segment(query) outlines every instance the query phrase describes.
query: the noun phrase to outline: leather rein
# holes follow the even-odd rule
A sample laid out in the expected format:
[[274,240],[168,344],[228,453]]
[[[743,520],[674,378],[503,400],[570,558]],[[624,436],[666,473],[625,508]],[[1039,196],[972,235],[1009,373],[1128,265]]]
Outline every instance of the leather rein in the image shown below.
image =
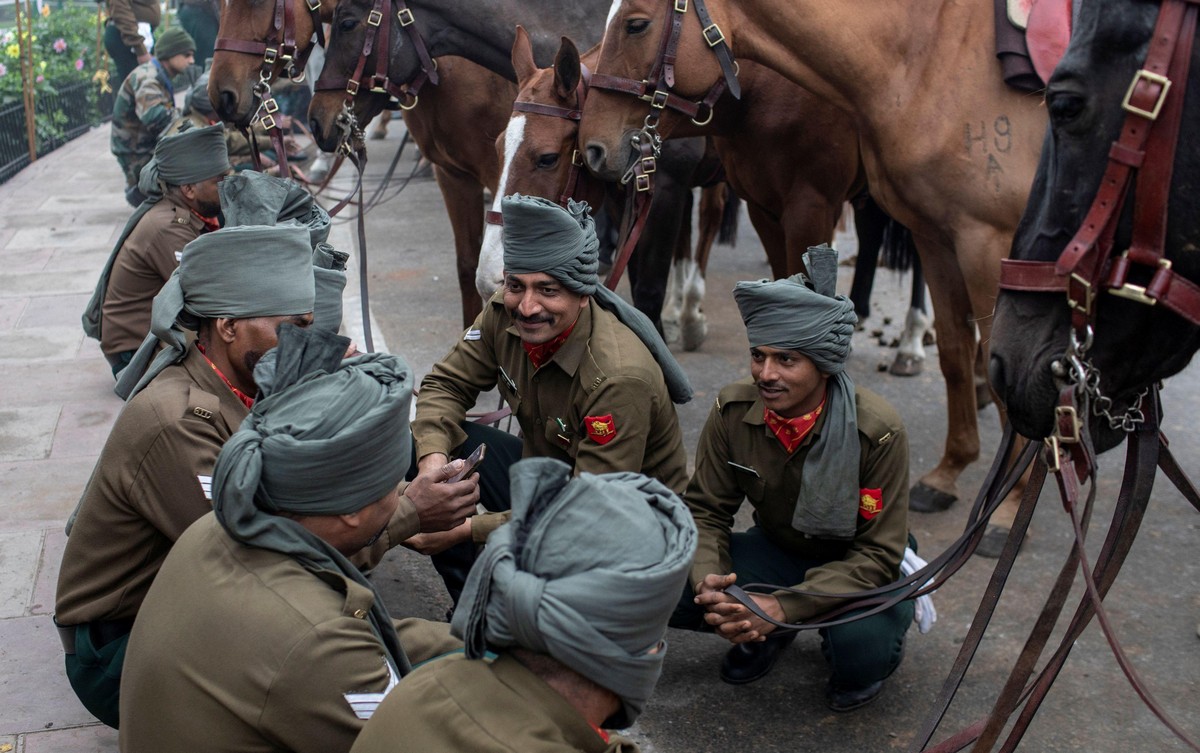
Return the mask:
[[[1113,144],[1102,186],[1080,230],[1057,262],[1009,260],[1002,262],[1001,287],[1013,291],[1066,293],[1073,326],[1063,376],[1071,376],[1061,391],[1053,435],[1041,445],[1030,441],[1009,465],[1019,443],[1010,425],[1006,429],[992,467],[973,506],[962,536],[926,567],[889,585],[855,594],[821,594],[767,584],[747,584],[726,590],[757,616],[784,630],[819,629],[877,614],[904,600],[930,593],[954,575],[974,550],[992,513],[1032,466],[1011,531],[970,627],[934,707],[910,749],[927,753],[952,753],[971,746],[975,752],[991,751],[1007,730],[1000,751],[1014,752],[1081,633],[1095,616],[1122,672],[1150,710],[1188,747],[1200,751],[1156,701],[1121,648],[1103,604],[1132,545],[1146,509],[1158,469],[1199,512],[1200,493],[1179,466],[1160,427],[1161,409],[1157,384],[1146,389],[1135,406],[1122,416],[1110,415],[1111,401],[1099,394],[1099,374],[1085,359],[1094,326],[1097,288],[1150,306],[1160,303],[1193,323],[1200,324],[1200,288],[1173,272],[1163,254],[1167,199],[1200,0],[1164,0],[1145,65],[1135,75],[1122,105],[1128,113],[1119,140]],[[1075,541],[1003,689],[989,715],[929,748],[929,744],[950,705],[985,634],[1026,533],[1047,474],[1054,477]],[[1096,495],[1095,454],[1087,424],[1091,414],[1128,433],[1125,471],[1111,523],[1093,564],[1084,545]],[[764,613],[746,591],[763,593],[782,591],[840,599],[840,605],[801,625],[778,622]],[[1134,172],[1138,170],[1133,241],[1129,250],[1114,260],[1110,257],[1120,209]],[[1086,589],[1056,649],[1038,672],[1036,667],[1064,608],[1078,570]],[[1154,270],[1146,287],[1131,284],[1126,276],[1134,263]]]

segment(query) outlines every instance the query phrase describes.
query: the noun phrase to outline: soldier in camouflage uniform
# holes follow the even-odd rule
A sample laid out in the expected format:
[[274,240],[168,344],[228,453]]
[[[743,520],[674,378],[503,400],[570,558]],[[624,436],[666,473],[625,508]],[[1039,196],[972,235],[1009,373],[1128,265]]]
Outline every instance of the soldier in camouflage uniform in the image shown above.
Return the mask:
[[165,31],[155,47],[155,58],[135,68],[123,82],[115,98],[111,134],[111,150],[121,166],[126,178],[126,197],[131,206],[139,206],[145,198],[138,189],[138,179],[141,169],[152,157],[159,137],[175,117],[174,90],[171,79],[192,64],[195,44],[189,35],[177,26]]

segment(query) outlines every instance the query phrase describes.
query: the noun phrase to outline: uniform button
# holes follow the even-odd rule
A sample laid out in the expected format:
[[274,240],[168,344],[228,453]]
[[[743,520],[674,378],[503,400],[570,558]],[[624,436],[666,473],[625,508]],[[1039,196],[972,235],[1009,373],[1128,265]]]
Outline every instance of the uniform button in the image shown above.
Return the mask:
[[367,611],[363,609],[357,609],[353,614],[354,617],[358,619],[365,619],[367,615]]

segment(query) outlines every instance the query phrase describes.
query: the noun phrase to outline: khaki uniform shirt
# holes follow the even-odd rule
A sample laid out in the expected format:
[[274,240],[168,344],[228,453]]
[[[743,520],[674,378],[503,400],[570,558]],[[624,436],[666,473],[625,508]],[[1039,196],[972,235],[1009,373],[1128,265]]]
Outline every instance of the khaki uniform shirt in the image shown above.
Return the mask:
[[[211,510],[210,489],[212,471],[221,448],[249,412],[193,345],[181,363],[168,367],[126,405],[116,422],[86,488],[63,554],[56,596],[56,619],[61,625],[134,618],[171,547],[189,525]],[[415,506],[403,496],[386,534],[355,564],[366,565],[376,562],[389,547],[419,532]]]
[[138,349],[150,330],[152,301],[179,264],[180,255],[184,246],[205,231],[204,223],[187,207],[167,195],[150,208],[133,229],[116,255],[102,307],[101,346],[104,353],[110,355]]
[[[121,682],[120,750],[124,753],[163,753],[167,751],[205,751],[346,753],[368,715],[396,679],[367,618],[375,593],[338,572],[312,573],[287,555],[241,544],[230,537],[210,513],[180,537],[151,588],[129,639]],[[401,643],[411,661],[418,662],[462,646],[450,637],[448,625],[413,620],[396,623]]]
[[[523,434],[523,457],[554,457],[573,466],[575,473],[639,472],[655,478],[679,494],[687,484],[687,459],[676,412],[657,362],[635,334],[594,302],[582,310],[570,336],[547,363],[535,370],[499,294],[497,293],[455,346],[422,381],[412,428],[419,458],[432,453],[451,454],[466,438],[459,425],[481,392],[497,387],[517,418]],[[500,524],[499,516],[480,516],[473,525],[473,537],[479,542]],[[589,433],[589,424],[602,423]]]
[[[813,442],[822,430],[826,412],[790,457],[764,421],[764,406],[752,381],[743,380],[723,388],[711,411],[698,444],[694,474],[684,496],[698,527],[698,546],[691,574],[693,588],[709,573],[728,574],[732,569],[728,542],[735,514],[745,498],[754,506],[756,523],[773,543],[795,556],[826,561],[824,565],[810,569],[803,584],[783,584],[823,593],[852,593],[895,582],[907,543],[908,473],[908,439],[899,415],[883,398],[859,386],[856,390],[858,431],[860,441],[859,488],[882,490],[882,510],[868,520],[860,511],[855,539],[846,541],[808,537],[791,527],[805,462]],[[803,621],[837,605],[834,600],[778,592],[788,622]]]
[[401,749],[426,753],[563,753],[570,750],[585,753],[634,753],[639,749],[633,742],[615,735],[606,743],[584,718],[558,693],[506,652],[493,661],[469,660],[462,653],[444,657],[417,668],[393,690],[361,732],[351,753],[393,753]]

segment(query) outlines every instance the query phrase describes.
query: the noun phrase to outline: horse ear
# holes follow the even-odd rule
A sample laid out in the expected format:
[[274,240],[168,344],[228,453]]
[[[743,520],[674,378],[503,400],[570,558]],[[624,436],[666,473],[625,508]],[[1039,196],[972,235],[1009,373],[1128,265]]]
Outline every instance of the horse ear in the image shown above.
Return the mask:
[[521,26],[517,24],[512,53],[512,62],[517,78],[518,86],[523,88],[526,80],[535,74],[538,69],[533,57],[532,47],[527,31]]
[[554,64],[556,92],[560,98],[566,99],[577,89],[581,76],[581,65],[579,52],[574,43],[568,37],[563,37]]

